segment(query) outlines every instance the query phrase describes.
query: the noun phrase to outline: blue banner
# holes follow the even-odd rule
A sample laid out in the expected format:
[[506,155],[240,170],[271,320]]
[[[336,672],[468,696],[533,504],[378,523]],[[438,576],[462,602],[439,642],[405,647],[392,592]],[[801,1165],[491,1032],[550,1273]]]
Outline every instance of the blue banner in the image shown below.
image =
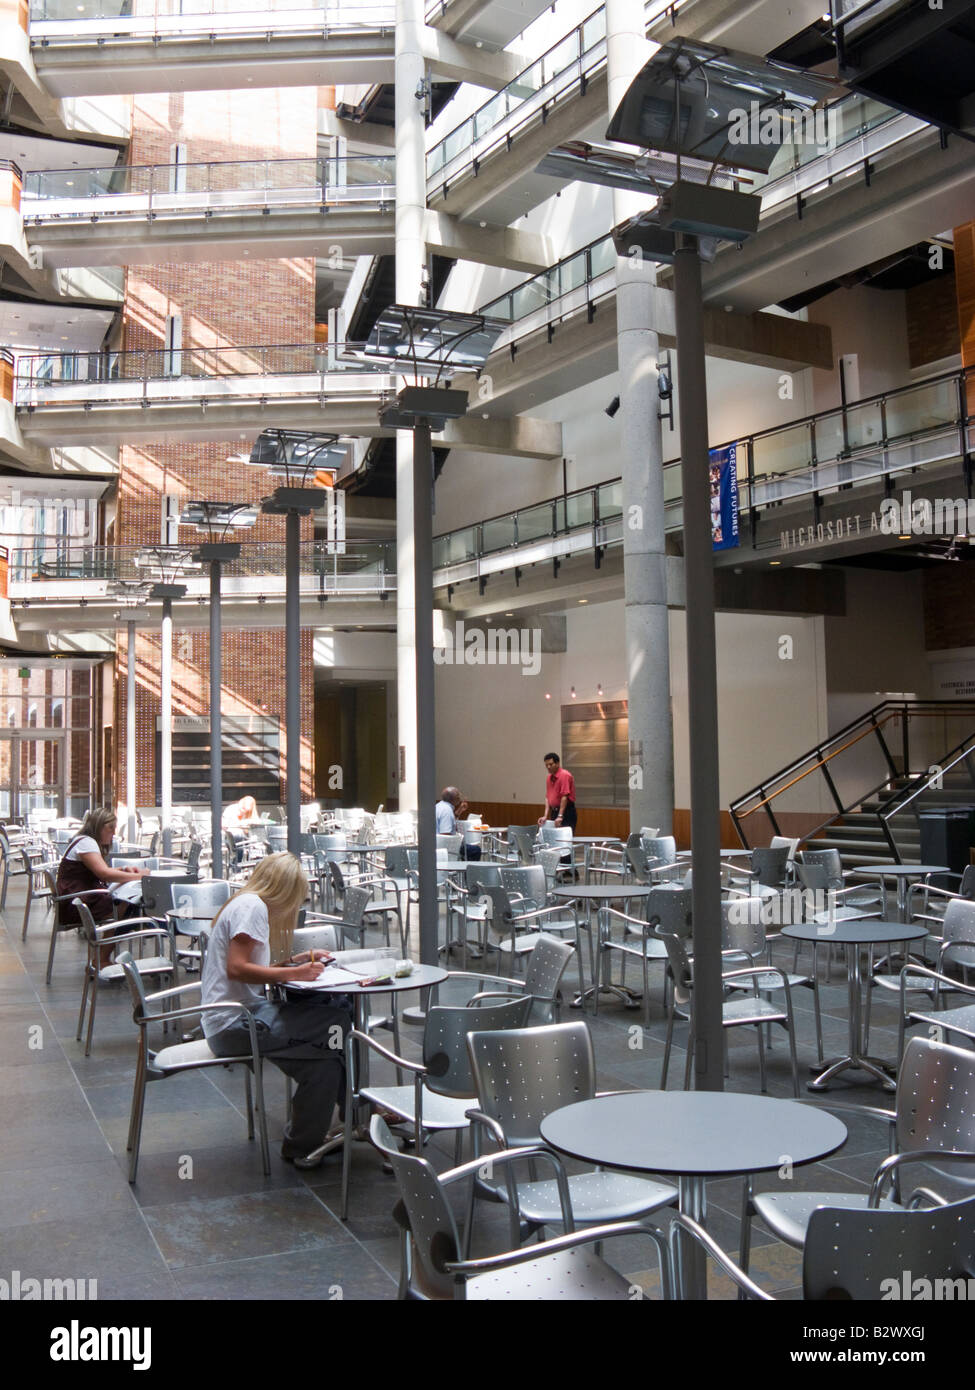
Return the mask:
[[737,445],[733,444],[723,448],[711,449],[709,453],[710,478],[711,520],[713,550],[718,551],[738,547],[740,543],[739,536],[739,510],[737,464]]

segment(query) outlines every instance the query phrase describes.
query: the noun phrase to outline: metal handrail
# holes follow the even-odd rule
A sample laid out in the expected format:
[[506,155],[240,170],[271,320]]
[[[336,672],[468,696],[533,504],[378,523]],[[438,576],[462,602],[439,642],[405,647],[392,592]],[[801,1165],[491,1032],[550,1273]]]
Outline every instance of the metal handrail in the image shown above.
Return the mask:
[[[314,171],[307,183],[322,187],[337,186],[352,188],[393,185],[395,181],[395,156],[306,157],[193,162],[35,170],[28,173],[24,182],[24,200],[60,199],[65,201],[167,194],[248,191],[271,191],[289,186],[274,182],[274,174]],[[264,179],[235,185],[222,182],[235,171],[263,171]],[[348,178],[361,170],[377,175],[371,181]],[[206,185],[192,188],[176,186],[191,181],[201,184],[204,173]],[[64,191],[80,187],[81,191]]]
[[878,810],[878,817],[884,821],[888,821],[898,814],[902,814],[907,806],[925,791],[931,789],[947,773],[960,763],[970,757],[975,750],[975,732],[961,741],[944,755],[945,762],[939,762],[937,771],[932,773],[930,769],[926,772],[920,774],[906,787],[893,794]]
[[[873,707],[803,755],[731,803],[730,813],[742,844],[748,845],[743,822],[761,809],[767,813],[775,834],[779,831],[773,808],[776,799],[814,773],[821,772],[837,807],[836,811],[802,838],[809,840],[889,785],[891,776],[900,775],[883,735],[884,728],[895,719],[903,720],[905,771],[909,776],[907,729],[908,722],[915,717],[927,718],[942,716],[951,712],[975,716],[975,701],[955,700],[902,700],[883,702]],[[842,803],[828,770],[830,761],[871,734],[878,736],[890,775],[867,792],[862,792],[846,806]],[[900,853],[891,833],[889,822],[895,811],[884,817],[878,807],[878,820],[894,859],[900,861]],[[887,805],[903,793],[898,792],[888,799]]]
[[[320,0],[231,0],[223,4],[218,0],[197,0],[196,5],[184,10],[177,0],[156,0],[137,14],[124,14],[121,0],[108,0],[107,4],[97,2],[83,6],[68,0],[59,5],[56,0],[29,0],[29,18],[31,23],[71,23],[76,32],[86,21],[104,20],[116,23],[116,33],[122,33],[124,22],[169,19],[202,19],[218,17],[252,18],[246,27],[267,30],[265,16],[283,11],[307,11],[320,17],[314,26],[316,30],[386,32],[392,29],[395,17],[394,5],[377,3],[368,6],[378,15],[366,21],[343,17],[347,8],[339,3],[328,4]],[[347,10],[350,15],[361,12],[362,6],[350,5]],[[63,8],[71,13],[49,13]]]

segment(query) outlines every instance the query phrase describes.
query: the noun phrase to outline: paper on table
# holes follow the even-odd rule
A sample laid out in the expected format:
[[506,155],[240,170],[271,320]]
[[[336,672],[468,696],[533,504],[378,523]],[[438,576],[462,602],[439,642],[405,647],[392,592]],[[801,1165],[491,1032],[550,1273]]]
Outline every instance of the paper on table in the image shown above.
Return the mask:
[[349,971],[337,966],[327,966],[315,980],[289,981],[288,988],[311,989],[317,989],[328,988],[337,989],[348,985],[357,984],[363,976],[358,976]]
[[124,883],[120,883],[110,891],[114,898],[132,903],[139,902],[142,896],[142,879],[138,878]]

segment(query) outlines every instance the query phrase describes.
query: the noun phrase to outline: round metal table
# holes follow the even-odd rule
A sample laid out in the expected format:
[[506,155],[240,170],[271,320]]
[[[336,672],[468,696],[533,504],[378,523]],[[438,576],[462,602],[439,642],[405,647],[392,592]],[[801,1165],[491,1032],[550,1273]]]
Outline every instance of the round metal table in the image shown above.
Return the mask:
[[783,937],[816,945],[844,945],[847,949],[849,1054],[844,1057],[819,1061],[813,1069],[819,1073],[814,1080],[807,1083],[808,1090],[818,1091],[826,1089],[830,1081],[849,1068],[865,1071],[890,1091],[896,1090],[891,1074],[896,1070],[876,1058],[867,1057],[863,1036],[863,977],[860,948],[891,944],[903,944],[923,939],[929,934],[924,926],[870,919],[833,921],[821,924],[801,923],[781,928]]
[[923,878],[933,874],[946,874],[952,872],[948,866],[940,865],[910,864],[892,864],[855,866],[848,871],[863,877],[874,877],[882,879],[892,878],[896,881],[898,919],[902,922],[906,922],[907,894],[911,881]]
[[[589,920],[588,931],[590,963],[593,986],[581,989],[572,1003],[573,1008],[584,1007],[586,999],[595,995],[596,959],[593,947],[592,924],[592,913],[616,899],[644,898],[654,891],[653,885],[628,884],[612,885],[583,884],[572,887],[555,888],[551,896],[555,899],[568,902],[576,901],[588,903]],[[611,992],[624,1001],[628,1008],[637,1008],[643,996],[625,987],[607,983],[601,987],[601,992]],[[580,986],[584,983],[581,977],[581,964],[580,960]]]
[[[539,1126],[542,1139],[553,1150],[584,1162],[612,1169],[668,1175],[677,1177],[680,1211],[706,1226],[706,1180],[774,1170],[787,1162],[796,1168],[833,1154],[847,1139],[847,1126],[826,1111],[810,1105],[753,1095],[709,1092],[639,1091],[605,1096],[569,1105],[548,1115]],[[706,1298],[706,1259],[700,1247],[692,1245],[684,1262],[684,1298]]]

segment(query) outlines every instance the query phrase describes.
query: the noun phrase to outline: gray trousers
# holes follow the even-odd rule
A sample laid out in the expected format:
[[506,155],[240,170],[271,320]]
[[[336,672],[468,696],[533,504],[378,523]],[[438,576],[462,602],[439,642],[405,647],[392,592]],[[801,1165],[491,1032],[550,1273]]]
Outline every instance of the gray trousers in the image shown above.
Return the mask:
[[[282,1156],[293,1158],[303,1156],[319,1146],[329,1128],[336,1104],[343,1106],[345,1094],[344,1039],[352,1024],[350,1009],[320,1000],[281,1003],[261,1002],[251,1013],[256,1022],[259,1052],[296,1082],[290,1120],[283,1135]],[[218,1056],[238,1056],[250,1053],[250,1037],[244,1018],[208,1039],[211,1050]]]

